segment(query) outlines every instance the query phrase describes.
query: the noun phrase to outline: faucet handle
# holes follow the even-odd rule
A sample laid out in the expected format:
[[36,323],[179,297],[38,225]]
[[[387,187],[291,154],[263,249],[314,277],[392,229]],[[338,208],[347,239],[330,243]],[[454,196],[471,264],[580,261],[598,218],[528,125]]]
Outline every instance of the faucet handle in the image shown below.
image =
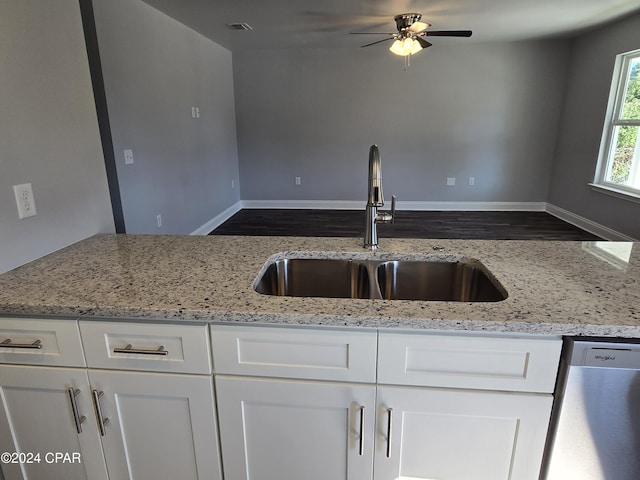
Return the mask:
[[396,205],[396,199],[397,201],[396,195],[392,195],[391,204],[391,223],[394,223],[395,219]]

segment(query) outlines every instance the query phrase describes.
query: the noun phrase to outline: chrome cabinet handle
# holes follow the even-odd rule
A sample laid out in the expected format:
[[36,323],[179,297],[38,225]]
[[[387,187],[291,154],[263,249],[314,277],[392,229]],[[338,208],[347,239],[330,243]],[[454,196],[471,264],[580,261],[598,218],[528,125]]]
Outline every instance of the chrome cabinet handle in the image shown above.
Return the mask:
[[359,455],[362,456],[364,452],[364,412],[365,408],[364,406],[360,406],[360,429],[359,450]]
[[73,415],[76,428],[78,434],[82,433],[82,425],[86,420],[86,416],[80,416],[76,398],[81,392],[79,389],[75,389],[72,387],[68,388],[68,393],[72,410]]
[[392,408],[388,408],[387,411],[388,416],[387,429],[387,442],[386,457],[389,458],[391,457],[391,444],[392,422]]
[[33,343],[28,344],[24,344],[12,343],[12,339],[8,338],[0,343],[0,347],[7,348],[11,348],[34,349],[41,349],[43,345],[40,339],[35,340]]
[[113,351],[115,353],[136,354],[151,355],[161,355],[165,356],[170,353],[164,349],[165,347],[161,345],[157,349],[153,350],[141,349],[137,349],[133,348],[131,344],[127,344],[124,348],[114,348]]
[[92,393],[94,408],[99,429],[101,436],[105,436],[106,432],[105,427],[109,422],[109,418],[104,418],[101,411],[100,400],[103,396],[104,392],[93,389]]

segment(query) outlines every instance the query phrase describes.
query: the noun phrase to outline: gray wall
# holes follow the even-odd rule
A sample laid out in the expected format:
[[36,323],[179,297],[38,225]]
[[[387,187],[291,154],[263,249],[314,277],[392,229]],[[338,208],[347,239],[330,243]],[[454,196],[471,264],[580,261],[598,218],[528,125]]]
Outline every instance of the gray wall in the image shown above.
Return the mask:
[[[97,233],[113,232],[114,228],[80,15],[78,0],[3,0],[0,4],[0,273]],[[12,184],[32,183],[38,216],[19,220]]]
[[[125,223],[127,233],[190,233],[239,201],[239,182],[234,102],[232,59],[230,52],[139,0],[94,0],[96,25]],[[125,149],[133,150],[134,164],[125,166],[123,153]],[[192,107],[199,107],[200,118],[192,119]],[[163,225],[158,229],[156,216],[162,214]]]
[[640,238],[640,204],[594,191],[588,185],[594,178],[616,54],[640,48],[640,15],[636,15],[614,25],[577,38],[574,43],[569,64],[569,74],[560,129],[562,133],[559,139],[549,197],[550,203],[635,238]]
[[[381,151],[386,195],[394,192],[404,201],[546,202],[565,80],[569,43],[560,41],[490,44],[448,44],[443,39],[413,58],[410,69],[403,71],[403,58],[392,55],[384,45],[362,49],[274,50],[241,51],[233,54],[238,124],[238,143],[243,200],[365,200],[368,147],[377,142]],[[457,187],[446,187],[446,177],[457,177]],[[475,177],[476,186],[468,186],[468,177]],[[301,176],[301,186],[294,185],[294,176]]]

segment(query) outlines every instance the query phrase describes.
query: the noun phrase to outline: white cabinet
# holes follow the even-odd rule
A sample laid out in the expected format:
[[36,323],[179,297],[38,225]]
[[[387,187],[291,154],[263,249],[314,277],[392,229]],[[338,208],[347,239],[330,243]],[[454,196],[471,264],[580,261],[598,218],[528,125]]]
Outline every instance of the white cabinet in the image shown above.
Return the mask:
[[206,326],[141,324],[118,322],[80,321],[80,330],[85,348],[90,382],[100,429],[102,444],[110,480],[177,478],[184,480],[222,480],[215,415],[216,411],[210,367],[209,338]]
[[212,340],[219,415],[222,456],[226,480],[269,480],[294,479],[317,480],[371,480],[373,471],[375,404],[375,366],[377,335],[375,331],[316,330],[288,328],[232,327],[213,325]]
[[509,337],[381,332],[379,336],[377,401],[378,413],[377,440],[374,469],[377,480],[390,480],[398,478],[453,480],[537,480],[539,476],[553,398],[552,396],[562,343],[559,338],[525,337]]
[[455,480],[538,480],[552,401],[551,395],[514,394],[503,392],[378,386],[378,411],[377,442],[375,456],[375,479],[392,480],[398,478]]
[[[0,319],[0,382],[0,452],[17,452],[19,463],[3,462],[2,472],[6,480],[40,479],[105,480],[176,478],[183,480],[222,480],[207,326],[138,324],[119,322],[91,322],[68,320]],[[70,454],[70,461],[56,461],[55,453]]]
[[211,371],[211,358],[207,325],[189,325],[88,321],[79,321],[87,364],[91,368],[150,371],[173,373],[188,373],[209,375]]
[[[173,478],[184,480],[222,480],[222,460],[225,480],[403,480],[537,480],[546,436],[561,345],[559,338],[382,331],[367,329],[302,328],[218,325],[194,325],[60,320],[0,319],[0,451],[39,454],[40,461],[3,464],[4,480],[76,479],[119,480]],[[69,461],[55,461],[55,453],[70,454]]]
[[378,371],[378,383],[387,384],[509,391],[543,393],[553,393],[562,343],[560,338],[474,335],[470,334],[416,333],[398,333],[385,331],[379,334]]
[[216,379],[220,417],[221,446],[226,478],[230,480],[267,480],[294,479],[317,480],[371,480],[373,471],[374,424],[375,410],[375,386],[365,385],[231,377],[222,376]]
[[228,480],[278,480],[282,478],[396,480],[537,480],[549,421],[553,390],[562,340],[538,337],[518,338],[487,336],[379,332],[377,339],[369,332],[250,327],[212,326],[212,339],[219,414],[222,456]]
[[76,321],[72,320],[63,320],[28,318],[0,318],[0,364],[25,364],[34,365],[84,367],[85,363],[82,344]]
[[365,329],[318,329],[212,325],[211,331],[215,373],[219,374],[290,378],[375,383],[376,372],[377,332]]
[[[92,404],[89,384],[85,370],[74,368],[57,368],[11,365],[0,365],[0,452],[14,452],[24,457],[14,457],[15,463],[3,461],[2,468],[6,480],[26,479],[31,480],[49,480],[55,478],[74,480],[107,480],[107,473]],[[57,454],[70,454],[70,459],[56,458]],[[73,391],[73,401],[69,390]]]
[[103,419],[108,419],[101,437],[110,480],[171,478],[184,480],[221,479],[218,457],[214,401],[211,378],[207,376],[164,374],[157,373],[89,370],[89,376],[92,389],[103,393],[97,401]]
[[[2,462],[2,470],[6,480],[28,479],[33,480],[48,480],[52,478],[79,479],[107,479],[107,473],[91,401],[90,390],[77,322],[70,320],[20,318],[0,318],[0,451],[14,454],[14,458]],[[58,458],[55,454],[69,454],[68,458]]]

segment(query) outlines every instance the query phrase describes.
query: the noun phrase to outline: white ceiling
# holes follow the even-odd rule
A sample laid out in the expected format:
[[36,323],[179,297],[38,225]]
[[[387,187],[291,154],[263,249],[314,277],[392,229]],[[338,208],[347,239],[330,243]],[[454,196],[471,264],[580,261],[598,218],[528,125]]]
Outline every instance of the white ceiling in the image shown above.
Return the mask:
[[[400,13],[417,12],[423,15],[422,21],[431,23],[434,30],[469,29],[473,31],[473,37],[469,39],[439,37],[430,39],[433,43],[506,41],[565,36],[611,21],[640,10],[640,0],[385,0],[143,0],[148,4],[165,13],[232,51],[251,48],[352,48],[384,38],[366,35],[349,35],[349,32],[395,32],[393,16]],[[253,27],[253,31],[232,31],[224,24],[246,22]]]

